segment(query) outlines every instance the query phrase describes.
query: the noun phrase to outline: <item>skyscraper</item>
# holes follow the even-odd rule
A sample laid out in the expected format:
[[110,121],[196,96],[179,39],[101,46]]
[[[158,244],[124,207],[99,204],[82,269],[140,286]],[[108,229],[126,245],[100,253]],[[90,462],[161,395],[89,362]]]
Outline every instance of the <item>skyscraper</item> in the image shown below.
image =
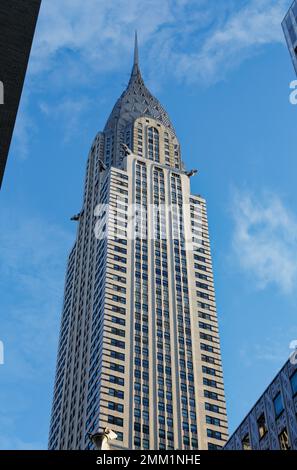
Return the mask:
[[282,27],[286,40],[296,73],[297,73],[297,1],[294,0],[284,19],[282,23]]
[[49,449],[92,449],[88,434],[110,428],[119,436],[111,444],[112,448],[135,449],[220,449],[227,440],[227,423],[222,370],[205,199],[190,194],[190,178],[195,172],[187,172],[181,161],[180,145],[167,112],[145,86],[139,67],[137,37],[135,37],[134,63],[128,86],[116,103],[103,131],[98,133],[92,145],[88,159],[82,211],[75,218],[78,222],[77,238],[69,257],[66,279],[49,441]]

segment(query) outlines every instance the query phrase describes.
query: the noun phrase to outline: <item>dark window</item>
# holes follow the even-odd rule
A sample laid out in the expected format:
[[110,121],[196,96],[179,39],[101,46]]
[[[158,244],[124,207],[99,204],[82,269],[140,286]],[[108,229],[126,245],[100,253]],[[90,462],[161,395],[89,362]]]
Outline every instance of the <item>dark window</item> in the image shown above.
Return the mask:
[[282,398],[281,393],[278,393],[274,399],[273,401],[274,405],[275,415],[277,419],[284,409],[283,402]]
[[206,416],[206,423],[209,424],[213,425],[220,426],[220,420],[217,418],[210,416]]
[[215,431],[210,429],[207,429],[207,435],[209,438],[213,438],[219,440],[223,439],[222,438],[221,433],[219,431]]
[[218,450],[222,449],[222,447],[218,445],[212,443],[208,443],[208,450]]
[[220,412],[220,408],[216,405],[211,404],[206,402],[205,405],[205,409],[209,411],[216,412],[214,413],[218,413]]
[[108,418],[108,423],[112,424],[123,427],[123,419],[121,418],[109,415]]
[[124,396],[124,392],[122,391],[110,388],[109,391],[109,395],[112,396],[120,398],[122,398],[123,400]]
[[117,431],[116,435],[117,433],[117,440],[122,441],[123,441],[123,433],[118,431]]
[[218,394],[214,392],[208,390],[204,390],[204,396],[211,399],[216,400],[220,399],[218,398]]
[[119,404],[114,402],[108,402],[108,407],[110,410],[114,410],[119,412],[123,412],[124,411],[124,407],[123,404]]

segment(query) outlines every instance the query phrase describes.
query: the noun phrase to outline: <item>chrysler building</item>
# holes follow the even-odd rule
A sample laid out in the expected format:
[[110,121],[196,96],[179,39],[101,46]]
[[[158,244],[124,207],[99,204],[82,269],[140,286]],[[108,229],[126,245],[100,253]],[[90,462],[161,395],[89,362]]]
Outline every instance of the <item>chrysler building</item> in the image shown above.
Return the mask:
[[114,106],[103,131],[96,135],[88,155],[82,209],[74,218],[78,224],[76,240],[69,255],[65,285],[48,449],[94,449],[89,435],[109,429],[118,435],[110,444],[112,449],[220,449],[228,439],[228,431],[207,217],[205,200],[200,196],[191,194],[190,183],[196,172],[187,170],[182,162],[180,145],[168,113],[146,87],[140,70],[136,35],[133,66],[128,85]]

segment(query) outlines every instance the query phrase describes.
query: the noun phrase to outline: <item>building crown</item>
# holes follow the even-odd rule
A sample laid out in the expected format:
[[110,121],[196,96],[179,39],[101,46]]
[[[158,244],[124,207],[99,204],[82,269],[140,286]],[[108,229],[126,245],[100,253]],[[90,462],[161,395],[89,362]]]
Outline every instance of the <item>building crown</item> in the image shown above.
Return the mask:
[[155,119],[160,122],[166,127],[175,135],[175,131],[168,114],[157,99],[150,92],[145,85],[141,73],[139,65],[139,56],[137,32],[135,32],[134,53],[133,65],[128,85],[116,103],[108,119],[104,129],[104,133],[113,129],[119,126],[121,127],[125,127],[139,117],[146,116]]

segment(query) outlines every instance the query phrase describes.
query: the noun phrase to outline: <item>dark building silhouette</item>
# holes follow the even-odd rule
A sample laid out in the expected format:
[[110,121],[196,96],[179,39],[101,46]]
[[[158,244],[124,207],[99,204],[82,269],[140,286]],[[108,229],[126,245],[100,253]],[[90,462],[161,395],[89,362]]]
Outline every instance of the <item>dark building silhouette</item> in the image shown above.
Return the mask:
[[0,188],[1,186],[4,172],[10,145],[25,77],[29,57],[34,33],[41,3],[41,0],[1,0],[0,3]]

